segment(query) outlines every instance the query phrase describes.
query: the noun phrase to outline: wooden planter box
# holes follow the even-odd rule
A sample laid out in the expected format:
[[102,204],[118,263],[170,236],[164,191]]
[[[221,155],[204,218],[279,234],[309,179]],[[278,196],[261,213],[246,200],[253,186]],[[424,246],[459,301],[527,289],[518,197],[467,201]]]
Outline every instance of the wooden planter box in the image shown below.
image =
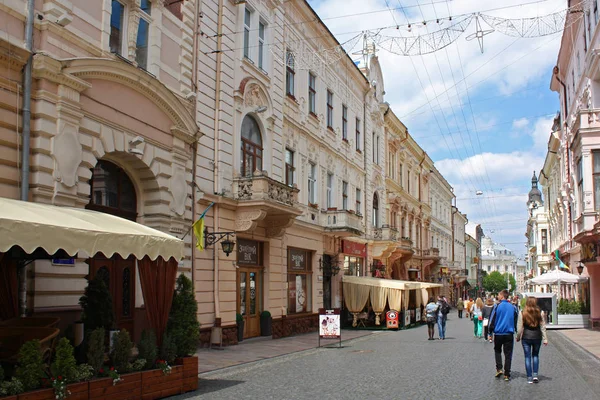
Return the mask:
[[193,356],[175,360],[177,364],[182,365],[183,369],[182,393],[198,390],[198,356]]
[[71,384],[67,385],[67,389],[71,394],[66,398],[69,400],[89,400],[89,382],[81,382],[79,383]]
[[47,388],[49,389],[44,389],[27,392],[18,395],[18,400],[55,400],[54,388]]
[[2,400],[17,400],[18,398],[18,396],[16,395],[12,396],[9,396],[1,397]]
[[122,380],[113,386],[113,380],[110,378],[105,378],[94,380],[89,382],[89,400],[137,400],[141,399],[142,380],[141,377],[142,373],[138,372],[134,373],[121,375]]
[[166,375],[160,369],[156,370],[144,371],[142,373],[142,380],[141,384],[142,388],[142,400],[153,400],[170,396],[182,393],[183,366],[173,365],[170,374]]

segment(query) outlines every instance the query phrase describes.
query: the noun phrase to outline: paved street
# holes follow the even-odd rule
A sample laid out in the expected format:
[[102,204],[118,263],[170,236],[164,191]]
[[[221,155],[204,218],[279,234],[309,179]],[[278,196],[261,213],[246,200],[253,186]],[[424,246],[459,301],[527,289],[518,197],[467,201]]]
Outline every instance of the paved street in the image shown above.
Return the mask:
[[202,374],[199,391],[181,398],[239,399],[250,398],[304,399],[311,398],[351,399],[386,398],[421,399],[492,399],[500,398],[523,399],[600,399],[600,388],[593,378],[600,375],[600,364],[597,359],[583,351],[559,333],[550,332],[551,344],[541,351],[540,383],[532,386],[526,383],[522,349],[520,344],[515,346],[512,379],[509,383],[493,377],[494,369],[492,344],[472,338],[472,322],[453,317],[448,321],[447,340],[427,341],[426,327],[396,332],[383,332],[346,342],[342,349],[315,349]]

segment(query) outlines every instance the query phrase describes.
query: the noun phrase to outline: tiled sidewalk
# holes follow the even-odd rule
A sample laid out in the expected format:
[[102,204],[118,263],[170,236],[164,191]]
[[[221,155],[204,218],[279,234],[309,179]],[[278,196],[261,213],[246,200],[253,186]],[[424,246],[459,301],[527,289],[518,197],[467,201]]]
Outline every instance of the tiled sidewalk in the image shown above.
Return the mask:
[[600,331],[595,331],[588,329],[566,329],[557,331],[595,356],[600,359]]
[[[300,351],[312,349],[318,347],[318,334],[316,332],[279,339],[272,339],[269,337],[262,337],[244,340],[238,345],[224,347],[222,349],[198,349],[197,354],[199,362],[199,374],[237,365],[275,357]],[[381,331],[342,330],[342,342],[360,337],[368,336]],[[321,345],[332,345],[338,343],[336,340],[322,340]]]

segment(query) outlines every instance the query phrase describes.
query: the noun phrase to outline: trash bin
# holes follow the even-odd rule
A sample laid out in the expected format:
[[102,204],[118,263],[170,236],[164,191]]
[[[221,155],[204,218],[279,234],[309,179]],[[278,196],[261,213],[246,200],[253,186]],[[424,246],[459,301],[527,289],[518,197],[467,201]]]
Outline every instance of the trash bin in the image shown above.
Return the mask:
[[399,315],[398,311],[394,310],[391,310],[386,313],[386,321],[387,329],[398,329],[399,327]]

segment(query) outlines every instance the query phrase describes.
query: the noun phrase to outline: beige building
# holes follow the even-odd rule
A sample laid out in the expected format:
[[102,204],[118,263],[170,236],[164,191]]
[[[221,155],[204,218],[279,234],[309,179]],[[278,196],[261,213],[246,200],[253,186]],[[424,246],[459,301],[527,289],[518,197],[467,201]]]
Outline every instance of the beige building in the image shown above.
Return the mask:
[[[30,169],[28,197],[29,201],[97,210],[129,219],[180,237],[184,234],[193,219],[191,182],[194,165],[194,145],[200,136],[194,115],[196,109],[193,95],[196,78],[194,56],[195,0],[165,8],[162,1],[136,0],[110,1],[64,0],[35,1]],[[80,317],[79,299],[86,285],[85,277],[103,273],[112,291],[117,327],[126,328],[138,336],[146,322],[135,259],[110,254],[92,259],[80,252],[76,259],[36,261],[27,267],[27,313],[61,316],[62,328]],[[2,123],[0,134],[0,196],[18,199],[22,172],[21,153],[22,69],[29,55],[24,45],[26,1],[14,0],[0,3],[0,74]],[[185,260],[180,263],[181,273],[192,271],[192,253],[189,249]]]

